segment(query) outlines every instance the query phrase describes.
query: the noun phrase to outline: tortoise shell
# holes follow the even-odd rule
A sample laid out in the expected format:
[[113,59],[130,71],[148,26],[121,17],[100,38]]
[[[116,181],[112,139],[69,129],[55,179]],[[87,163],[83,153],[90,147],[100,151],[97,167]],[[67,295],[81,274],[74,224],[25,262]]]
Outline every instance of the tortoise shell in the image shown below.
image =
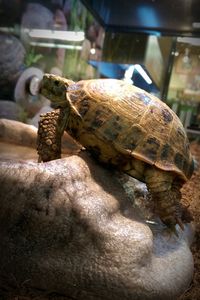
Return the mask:
[[67,100],[70,104],[71,110],[67,126],[67,130],[88,149],[96,155],[100,161],[107,163],[118,164],[130,159],[135,158],[163,170],[174,172],[185,181],[191,177],[193,170],[193,160],[189,148],[189,142],[182,124],[176,114],[163,102],[156,97],[132,85],[128,84],[123,81],[114,79],[96,79],[92,80],[85,80],[69,85],[67,89]]

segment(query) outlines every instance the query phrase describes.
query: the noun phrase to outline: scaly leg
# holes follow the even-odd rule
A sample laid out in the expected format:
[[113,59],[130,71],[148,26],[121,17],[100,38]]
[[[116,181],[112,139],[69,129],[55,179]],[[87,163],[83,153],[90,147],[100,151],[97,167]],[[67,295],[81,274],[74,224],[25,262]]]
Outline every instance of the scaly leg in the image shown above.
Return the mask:
[[147,169],[145,173],[145,179],[147,186],[152,198],[154,205],[155,213],[160,217],[164,224],[166,224],[172,231],[176,232],[175,225],[178,224],[183,231],[184,227],[182,220],[181,206],[180,202],[181,198],[181,193],[180,191],[181,185],[178,181],[174,181],[174,177],[172,173],[164,171],[152,167]]
[[63,109],[57,109],[42,115],[40,117],[39,125],[38,130],[37,149],[39,157],[37,162],[46,162],[51,160],[58,159],[61,157],[61,138],[65,129],[67,120],[68,112],[67,110],[62,108]]

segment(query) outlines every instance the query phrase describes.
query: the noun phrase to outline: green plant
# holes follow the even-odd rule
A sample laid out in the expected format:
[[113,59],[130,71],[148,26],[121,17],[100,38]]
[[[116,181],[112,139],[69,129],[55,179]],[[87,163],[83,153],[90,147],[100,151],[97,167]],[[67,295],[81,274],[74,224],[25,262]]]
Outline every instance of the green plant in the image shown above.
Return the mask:
[[88,25],[93,23],[94,19],[93,17],[88,10],[84,7],[80,1],[81,0],[72,0],[71,2],[70,21],[70,30],[85,30],[87,26]]
[[36,54],[34,48],[31,48],[27,53],[25,57],[25,63],[26,67],[29,67],[35,63],[36,63],[44,56],[41,54]]

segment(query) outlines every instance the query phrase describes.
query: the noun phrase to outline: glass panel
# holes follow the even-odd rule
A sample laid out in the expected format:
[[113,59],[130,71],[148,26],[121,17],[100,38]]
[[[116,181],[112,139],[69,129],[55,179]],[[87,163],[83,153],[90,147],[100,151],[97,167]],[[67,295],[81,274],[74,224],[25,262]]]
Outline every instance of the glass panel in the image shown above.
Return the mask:
[[[99,43],[101,43],[102,29],[83,5],[77,0],[65,0],[37,1],[1,0],[0,6],[0,100],[12,101],[14,106],[19,106],[23,108],[23,113],[15,118],[26,121],[32,118],[47,102],[38,93],[38,89],[39,83],[44,73],[52,73],[64,76],[74,80],[98,77],[97,69],[87,62],[94,42],[100,49]],[[8,105],[7,101],[1,111],[0,117],[9,117],[8,109]],[[0,102],[1,107],[4,102]]]
[[173,108],[180,117],[185,126],[185,127],[190,126],[194,128],[199,126],[199,120],[198,116],[200,107],[200,39],[196,38],[177,38],[176,48],[173,53],[174,57],[174,62],[170,82],[168,94],[167,101]]

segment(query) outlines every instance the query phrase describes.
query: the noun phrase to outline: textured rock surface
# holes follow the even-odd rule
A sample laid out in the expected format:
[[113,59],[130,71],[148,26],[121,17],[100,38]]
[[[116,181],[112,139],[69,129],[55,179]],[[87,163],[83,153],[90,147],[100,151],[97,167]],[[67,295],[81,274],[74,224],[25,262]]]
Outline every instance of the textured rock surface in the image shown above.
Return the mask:
[[[1,157],[13,159],[19,158],[20,159],[30,159],[31,157],[37,161],[36,145],[37,143],[37,128],[32,125],[27,125],[21,122],[5,119],[0,119],[0,135],[1,153]],[[77,154],[81,148],[80,144],[76,143],[66,132],[62,139],[63,153],[68,154]],[[27,149],[22,146],[24,146],[29,147]],[[18,146],[16,149],[16,144]],[[10,145],[7,144],[10,143]]]
[[191,253],[189,249],[188,232],[190,227],[186,227],[185,233],[180,233],[178,238],[167,235],[158,230],[153,234],[151,230],[139,216],[138,212],[133,208],[112,172],[104,169],[93,161],[84,152],[81,156],[73,155],[51,162],[40,164],[35,163],[36,154],[33,150],[32,162],[25,155],[22,159],[18,146],[13,147],[20,157],[13,156],[10,149],[10,156],[1,160],[0,169],[0,199],[1,203],[0,218],[0,232],[1,236],[0,253],[0,288],[5,294],[21,287],[21,292],[26,290],[34,292],[39,289],[41,293],[56,292],[78,300],[86,299],[90,300],[101,299],[131,300],[160,299],[176,299],[188,286],[191,280],[193,272],[193,262]]
[[[0,119],[0,141],[3,142],[19,145],[23,146],[27,146],[33,149],[36,147],[37,129],[36,127],[27,125],[18,121],[11,120],[5,119]],[[8,151],[10,150],[8,146]],[[20,157],[20,153],[18,156]],[[17,150],[16,153],[17,155]],[[2,154],[4,153],[3,151]]]

